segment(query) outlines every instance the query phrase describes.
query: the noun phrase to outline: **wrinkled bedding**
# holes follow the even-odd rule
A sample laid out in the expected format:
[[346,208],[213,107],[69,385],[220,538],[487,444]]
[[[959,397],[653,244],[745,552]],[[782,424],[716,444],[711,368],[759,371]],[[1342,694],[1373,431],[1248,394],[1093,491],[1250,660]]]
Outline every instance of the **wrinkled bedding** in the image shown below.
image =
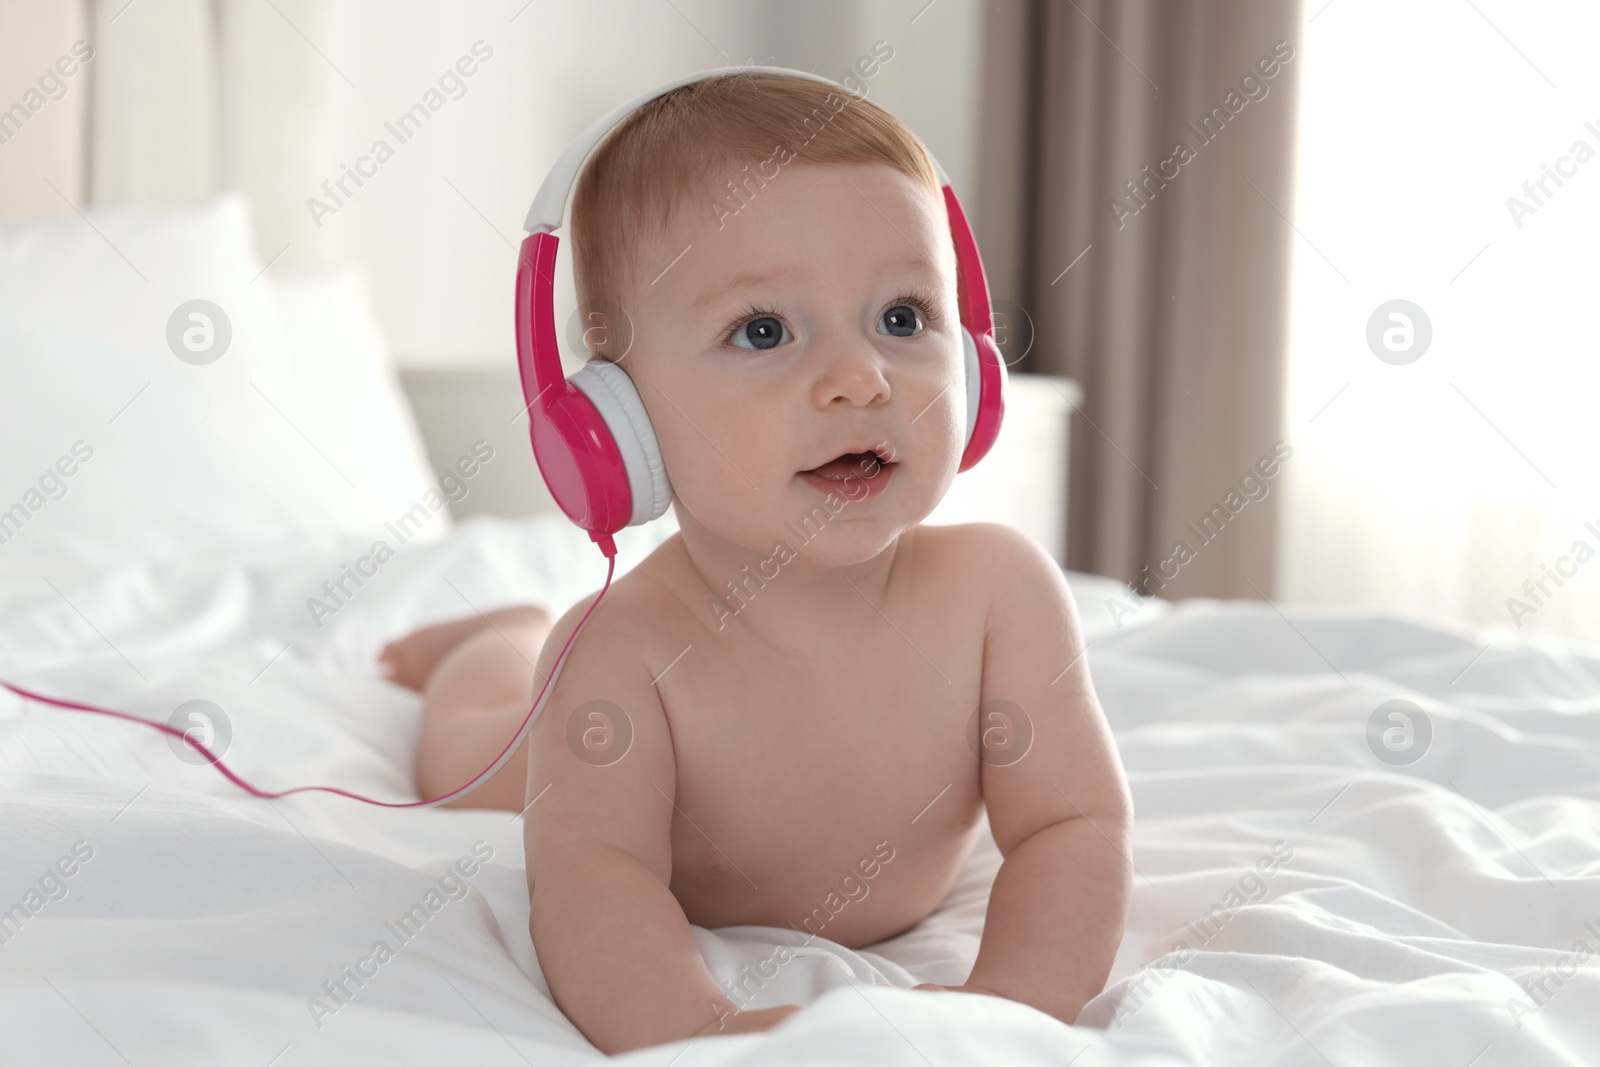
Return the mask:
[[[1132,915],[1109,985],[1075,1028],[998,998],[910,990],[916,982],[960,983],[975,957],[998,855],[986,830],[959,881],[936,914],[898,938],[857,952],[774,927],[694,929],[708,966],[726,985],[788,944],[794,953],[750,1002],[808,1006],[769,1033],[640,1050],[623,1061],[665,1064],[977,1063],[1442,1064],[1453,1067],[1600,1062],[1600,648],[1569,641],[1495,639],[1413,618],[1229,602],[1135,602],[1105,579],[1069,574],[1090,639],[1088,661],[1129,773],[1137,814]],[[601,1057],[553,1004],[529,939],[519,818],[493,811],[386,811],[315,793],[270,802],[248,798],[210,768],[186,763],[156,730],[59,710],[0,695],[0,1060],[10,1063],[580,1063]],[[226,715],[229,766],[265,788],[324,782],[395,799],[409,798],[420,698],[379,678],[371,659],[384,641],[421,623],[528,600],[563,609],[600,585],[605,565],[586,539],[560,521],[478,519],[436,544],[408,548],[318,624],[306,601],[365,549],[262,551],[247,559],[111,569],[68,582],[14,581],[0,588],[0,677],[40,691],[164,720],[186,701],[207,700]],[[661,522],[617,538],[624,569],[672,531]]]

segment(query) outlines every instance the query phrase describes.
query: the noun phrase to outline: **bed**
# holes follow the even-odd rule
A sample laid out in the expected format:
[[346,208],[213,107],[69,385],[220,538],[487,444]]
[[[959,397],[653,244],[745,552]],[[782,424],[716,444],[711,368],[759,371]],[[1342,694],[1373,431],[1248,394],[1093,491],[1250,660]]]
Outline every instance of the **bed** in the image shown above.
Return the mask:
[[[1600,647],[1575,642],[1487,635],[1422,619],[1246,602],[1155,602],[1094,575],[1068,574],[1090,642],[1087,659],[1129,773],[1136,809],[1133,911],[1109,984],[1074,1028],[998,998],[911,990],[917,982],[960,983],[975,957],[998,855],[986,834],[938,912],[893,940],[858,952],[775,928],[696,929],[697,944],[718,981],[739,984],[785,944],[796,957],[756,984],[750,1007],[799,1002],[807,1008],[768,1033],[663,1046],[620,1058],[642,1064],[1442,1064],[1448,1067],[1600,1063]],[[356,276],[295,282],[266,275],[243,198],[227,197],[176,210],[121,208],[0,230],[0,677],[36,691],[195,729],[245,778],[271,789],[319,782],[395,799],[410,799],[420,698],[380,678],[373,657],[384,641],[423,623],[531,600],[563,610],[599,585],[604,564],[583,535],[557,517],[450,516],[504,453],[428,456]],[[580,1063],[602,1058],[553,1004],[528,936],[520,818],[494,811],[386,811],[315,793],[272,802],[251,799],[156,731],[0,693],[0,1058],[9,1063]],[[617,538],[623,570],[674,532],[670,517]],[[188,305],[202,296],[226,314],[231,339],[221,353],[216,313]],[[378,539],[396,550],[373,565]]]
[[[1103,578],[1069,575],[1093,642],[1088,658],[1129,772],[1136,806],[1133,913],[1109,986],[1072,1029],[1009,1001],[910,990],[919,981],[959,983],[974,958],[998,856],[986,834],[939,912],[906,934],[862,952],[766,927],[694,931],[716,978],[735,983],[783,943],[798,947],[750,1003],[805,1003],[807,1009],[770,1033],[640,1051],[622,1059],[642,1063],[1039,1063],[1526,1064],[1594,1062],[1600,1055],[1596,796],[1600,661],[1594,649],[1529,642],[1484,647],[1477,636],[1414,620],[1225,603],[1145,604],[1118,629],[1103,603],[1125,594]],[[271,803],[247,798],[208,767],[185,764],[156,731],[9,699],[0,703],[0,907],[13,908],[37,887],[46,899],[25,921],[0,919],[0,1022],[10,1063],[575,1063],[600,1057],[552,1004],[528,936],[519,818],[488,811],[387,812],[316,794]],[[384,637],[426,620],[528,598],[564,607],[595,585],[600,562],[581,536],[555,519],[477,519],[387,564],[394,570],[318,632],[301,602],[364,543],[215,562],[117,566],[56,590],[21,582],[6,585],[0,675],[44,692],[162,718],[195,698],[214,702],[231,723],[230,763],[268,787],[327,781],[382,797],[409,797],[419,699],[375,676],[370,659]],[[1379,761],[1365,739],[1372,709],[1396,698],[1424,708],[1433,728],[1427,754],[1405,768]],[[627,532],[618,558],[635,561],[670,530],[670,522]],[[367,964],[380,940],[394,958]]]

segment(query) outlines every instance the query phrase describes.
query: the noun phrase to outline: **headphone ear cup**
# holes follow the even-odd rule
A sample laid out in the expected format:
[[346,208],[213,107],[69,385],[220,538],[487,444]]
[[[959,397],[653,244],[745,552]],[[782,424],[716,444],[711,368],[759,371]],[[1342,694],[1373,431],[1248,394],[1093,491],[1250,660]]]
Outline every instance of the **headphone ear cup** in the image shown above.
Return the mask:
[[632,513],[627,525],[639,525],[663,515],[671,501],[671,489],[654,431],[637,389],[628,374],[614,362],[592,358],[567,380],[589,399],[605,424],[622,457],[632,504]]
[[961,330],[963,349],[966,414],[963,456],[971,444],[976,426],[981,394],[981,368],[975,340],[967,327],[963,323]]
[[974,465],[988,453],[997,439],[1004,411],[1007,376],[1006,366],[991,335],[985,332],[976,337],[963,324],[964,374],[966,386],[966,434],[964,448],[958,471],[965,471]]

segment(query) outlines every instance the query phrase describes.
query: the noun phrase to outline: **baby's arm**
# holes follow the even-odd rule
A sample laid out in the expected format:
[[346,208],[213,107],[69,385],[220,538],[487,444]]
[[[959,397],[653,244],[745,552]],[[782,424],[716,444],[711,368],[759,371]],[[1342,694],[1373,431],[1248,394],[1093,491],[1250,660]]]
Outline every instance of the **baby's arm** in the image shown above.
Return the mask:
[[[1015,731],[1018,742],[1031,723],[1031,747],[1015,762],[999,748],[981,764],[981,783],[993,835],[1004,860],[993,885],[978,957],[966,986],[1029,1004],[1069,1024],[1103,988],[1123,933],[1131,892],[1131,801],[1112,737],[1090,681],[1079,620],[1063,573],[1036,542],[1009,528],[984,524],[985,558],[991,561],[991,601],[984,659],[982,699],[987,711],[980,728]],[[1020,716],[991,701],[1004,701],[1021,709]],[[1009,713],[1011,724],[994,717]]]
[[[530,737],[525,841],[530,897],[530,931],[546,981],[559,1008],[603,1053],[612,1054],[686,1037],[765,1028],[795,1008],[733,1014],[738,1010],[706,969],[682,908],[669,889],[672,859],[670,833],[676,782],[673,748],[664,712],[632,642],[602,606],[576,642]],[[542,677],[552,669],[557,654],[593,597],[568,612],[546,641],[538,668]],[[569,721],[576,711],[581,722],[576,743],[582,749],[585,729],[595,750],[586,762],[569,745]],[[614,741],[631,727],[632,739],[624,755],[607,765],[606,730]]]

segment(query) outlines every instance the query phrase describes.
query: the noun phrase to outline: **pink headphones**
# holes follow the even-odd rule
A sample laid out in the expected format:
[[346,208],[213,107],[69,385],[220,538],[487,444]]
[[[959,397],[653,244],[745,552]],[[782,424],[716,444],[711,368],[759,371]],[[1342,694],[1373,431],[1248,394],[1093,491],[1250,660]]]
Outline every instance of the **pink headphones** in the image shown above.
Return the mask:
[[[626,526],[643,524],[663,514],[671,501],[671,489],[651,423],[632,380],[616,363],[595,359],[567,379],[562,373],[553,309],[553,278],[558,242],[553,232],[561,227],[569,195],[584,162],[606,135],[638,107],[678,87],[726,73],[764,72],[814,80],[848,93],[844,87],[824,77],[785,68],[744,65],[701,72],[670,82],[624,104],[590,125],[561,156],[541,186],[527,216],[516,285],[516,336],[520,376],[530,421],[530,436],[538,467],[560,509],[610,556],[616,553],[610,536]],[[965,355],[966,443],[958,470],[966,471],[990,450],[998,434],[1004,409],[1006,370],[993,337],[989,294],[976,242],[948,177],[934,161],[949,216],[958,264],[960,314]]]

